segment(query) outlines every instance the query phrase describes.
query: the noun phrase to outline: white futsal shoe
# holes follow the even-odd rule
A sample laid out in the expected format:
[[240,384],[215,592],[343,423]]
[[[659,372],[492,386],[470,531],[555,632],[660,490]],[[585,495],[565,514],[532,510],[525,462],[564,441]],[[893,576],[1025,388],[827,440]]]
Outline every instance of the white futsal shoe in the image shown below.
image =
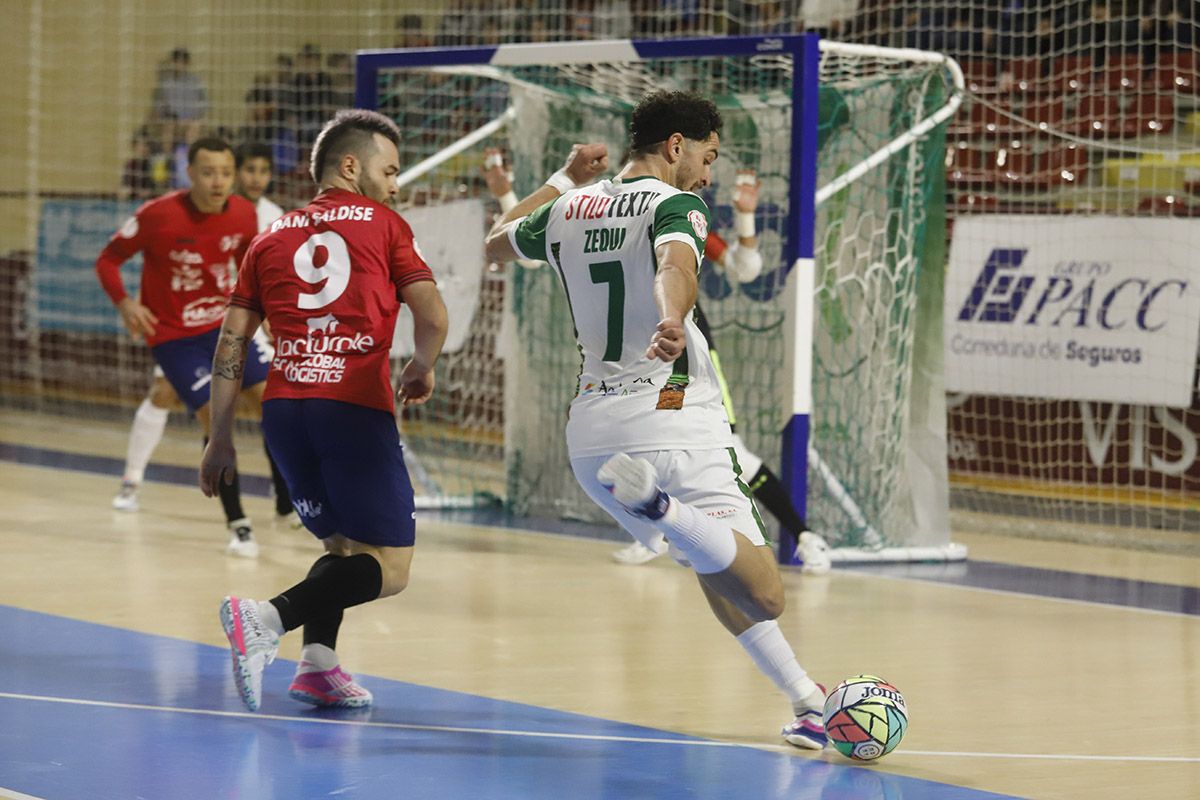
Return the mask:
[[664,516],[670,504],[670,498],[657,484],[657,474],[652,465],[643,459],[631,457],[624,453],[617,453],[610,457],[597,472],[597,480],[608,489],[619,503],[632,515],[651,520],[659,520]]
[[117,510],[125,512],[137,512],[140,506],[138,496],[139,484],[128,480],[123,480],[119,491],[112,501],[112,507]]
[[232,556],[251,559],[259,557],[259,545],[254,538],[250,520],[244,517],[227,523],[230,534],[230,540],[225,549],[225,553]]
[[832,565],[829,546],[822,537],[810,531],[805,531],[800,534],[794,555],[801,562],[801,572],[808,574],[825,574],[831,571]]
[[225,597],[220,607],[220,619],[231,647],[234,679],[243,702],[250,711],[257,711],[261,705],[262,693],[262,678],[265,667],[274,660],[279,647],[280,637],[265,626],[260,618],[256,601],[232,597]]

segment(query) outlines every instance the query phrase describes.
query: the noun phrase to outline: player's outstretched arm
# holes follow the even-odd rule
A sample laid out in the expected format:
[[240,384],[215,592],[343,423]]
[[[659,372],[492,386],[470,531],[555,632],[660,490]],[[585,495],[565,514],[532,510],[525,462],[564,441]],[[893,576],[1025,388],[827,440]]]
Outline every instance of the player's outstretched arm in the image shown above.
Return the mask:
[[761,184],[753,170],[741,170],[736,177],[733,200],[735,229],[737,236],[737,246],[730,248],[725,259],[727,271],[732,278],[740,283],[747,283],[758,277],[762,271],[763,261],[758,249],[754,215],[758,202]]
[[686,336],[683,321],[695,304],[698,290],[697,268],[695,252],[689,245],[676,241],[670,241],[656,247],[656,257],[659,265],[654,284],[654,296],[659,312],[660,320],[646,353],[647,358],[673,362],[682,354],[686,346]]
[[487,148],[484,152],[484,161],[482,173],[490,194],[501,206],[502,212],[506,213],[519,202],[513,191],[511,173],[506,169],[501,150],[497,148]]
[[226,314],[221,330],[213,362],[210,401],[211,425],[210,439],[202,457],[199,477],[200,487],[206,496],[211,497],[217,493],[219,480],[231,485],[236,468],[236,455],[232,438],[236,401],[241,390],[248,345],[263,319],[259,313],[239,306],[231,305]]
[[434,281],[421,281],[408,284],[401,288],[401,298],[409,307],[414,319],[414,354],[401,372],[397,397],[405,406],[425,403],[431,396],[435,385],[434,366],[441,352],[448,329],[448,316],[443,300]]
[[[485,152],[483,171],[484,179],[490,193],[500,206],[502,216],[514,208],[519,202],[512,188],[512,176],[504,163],[502,152],[497,148],[487,148]],[[517,258],[516,262],[522,267],[529,269],[539,268],[543,262],[536,260]]]

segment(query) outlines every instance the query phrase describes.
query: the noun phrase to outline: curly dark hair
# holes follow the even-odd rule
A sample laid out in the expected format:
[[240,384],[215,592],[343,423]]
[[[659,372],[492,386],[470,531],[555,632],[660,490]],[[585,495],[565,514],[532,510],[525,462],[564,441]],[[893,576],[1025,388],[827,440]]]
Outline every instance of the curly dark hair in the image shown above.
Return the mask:
[[675,133],[680,133],[686,138],[697,141],[704,141],[714,132],[720,132],[723,122],[720,112],[712,101],[693,92],[675,91],[662,91],[653,93],[643,98],[633,110],[629,127],[632,156],[642,156]]
[[327,167],[338,162],[344,155],[353,153],[362,158],[374,151],[373,135],[377,133],[383,136],[399,147],[400,131],[391,119],[376,112],[363,109],[350,109],[337,112],[324,126],[316,138],[311,154],[310,173],[314,181],[320,183]]

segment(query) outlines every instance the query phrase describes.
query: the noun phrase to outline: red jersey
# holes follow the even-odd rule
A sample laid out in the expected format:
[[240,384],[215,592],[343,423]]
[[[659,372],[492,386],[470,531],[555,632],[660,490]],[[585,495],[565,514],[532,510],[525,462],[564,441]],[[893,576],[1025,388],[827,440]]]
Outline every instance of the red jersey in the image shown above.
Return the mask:
[[95,263],[101,285],[115,304],[127,296],[120,277],[119,266],[139,251],[143,254],[140,300],[158,319],[154,336],[147,339],[149,346],[202,334],[220,326],[234,282],[235,269],[258,231],[254,204],[238,196],[231,196],[220,213],[207,214],[198,210],[184,189],[147,202],[113,235]]
[[389,352],[400,307],[400,289],[410,283],[435,280],[430,269],[422,259],[409,226],[395,211],[366,197],[339,189],[328,189],[303,208],[284,215],[254,241],[242,265],[230,303],[262,314],[269,323],[276,348],[263,398],[326,398],[394,412],[394,399],[389,371]]

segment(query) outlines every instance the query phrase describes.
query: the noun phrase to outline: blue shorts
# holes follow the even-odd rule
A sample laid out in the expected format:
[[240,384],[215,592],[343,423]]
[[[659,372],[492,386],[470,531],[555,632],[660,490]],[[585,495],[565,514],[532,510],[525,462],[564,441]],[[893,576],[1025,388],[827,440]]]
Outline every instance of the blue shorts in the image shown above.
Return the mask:
[[[217,328],[200,335],[166,342],[152,348],[153,356],[177,394],[190,411],[195,412],[207,404],[210,398],[211,369],[221,329]],[[270,364],[270,358],[252,339],[249,343],[242,384],[243,389],[265,381]]]
[[264,402],[262,424],[268,447],[287,484],[294,507],[307,529],[321,539],[338,534],[355,541],[378,546],[406,547],[415,544],[415,512],[413,490],[405,464],[394,416],[385,411],[328,399],[277,399]]

